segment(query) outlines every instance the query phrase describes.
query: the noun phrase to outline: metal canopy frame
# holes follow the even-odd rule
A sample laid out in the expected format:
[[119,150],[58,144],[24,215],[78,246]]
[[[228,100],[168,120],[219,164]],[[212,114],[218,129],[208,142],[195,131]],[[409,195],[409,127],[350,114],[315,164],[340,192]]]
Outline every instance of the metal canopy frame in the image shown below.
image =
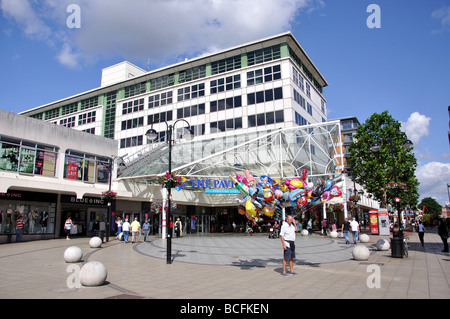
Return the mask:
[[[340,120],[269,131],[233,135],[174,144],[172,150],[172,171],[179,175],[188,178],[198,178],[202,177],[215,178],[226,178],[230,175],[240,174],[247,170],[251,172],[254,176],[267,175],[273,178],[290,178],[301,175],[302,170],[306,168],[310,182],[315,182],[315,179],[324,179],[336,176],[336,158],[340,158],[339,162],[343,164],[343,155],[340,124]],[[156,177],[166,172],[168,167],[168,147],[158,147],[138,160],[121,172],[118,180],[124,180],[149,183],[156,183]]]

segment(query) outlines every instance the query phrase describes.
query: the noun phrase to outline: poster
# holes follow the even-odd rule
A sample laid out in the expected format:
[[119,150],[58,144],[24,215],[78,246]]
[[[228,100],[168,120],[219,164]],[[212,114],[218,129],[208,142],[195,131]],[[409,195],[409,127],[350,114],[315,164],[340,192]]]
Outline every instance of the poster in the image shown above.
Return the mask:
[[77,179],[78,171],[78,166],[75,164],[70,164],[69,162],[68,167],[67,178],[70,179]]
[[374,235],[378,235],[379,233],[378,216],[378,212],[375,210],[371,210],[370,212],[369,210],[370,222],[370,226],[371,234]]

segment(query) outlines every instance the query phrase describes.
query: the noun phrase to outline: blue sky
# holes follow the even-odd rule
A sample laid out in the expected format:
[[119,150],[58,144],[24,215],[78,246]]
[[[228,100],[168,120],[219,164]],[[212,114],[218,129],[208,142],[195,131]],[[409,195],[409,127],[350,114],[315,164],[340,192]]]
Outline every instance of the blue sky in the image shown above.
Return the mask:
[[[421,197],[435,197],[441,205],[449,202],[446,183],[450,183],[450,150],[448,142],[450,93],[450,0],[341,0],[138,0],[0,0],[0,56],[2,97],[0,108],[8,111],[19,112],[98,87],[100,83],[102,68],[127,60],[143,68],[153,69],[203,54],[290,30],[330,84],[323,92],[327,102],[329,119],[346,116],[356,116],[362,124],[374,112],[379,113],[386,110],[397,120],[402,122],[404,130],[415,145],[415,151],[419,164],[416,174],[421,184],[419,190]],[[368,28],[366,21],[373,12],[366,12],[369,4],[376,4],[380,7],[381,28]],[[67,19],[76,12],[67,9],[72,3],[79,6],[80,28],[68,28]]]

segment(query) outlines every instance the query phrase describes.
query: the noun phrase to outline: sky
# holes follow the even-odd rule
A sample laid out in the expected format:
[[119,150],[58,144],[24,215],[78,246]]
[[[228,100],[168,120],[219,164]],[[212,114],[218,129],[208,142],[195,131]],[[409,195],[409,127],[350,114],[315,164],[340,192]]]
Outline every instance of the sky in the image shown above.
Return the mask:
[[0,88],[1,92],[0,109],[17,113],[101,86],[101,69],[126,60],[142,68],[151,70],[205,54],[287,31],[292,32],[329,84],[324,90],[327,105],[328,119],[355,115],[362,124],[373,114],[388,110],[391,116],[402,123],[402,129],[413,143],[418,165],[416,175],[420,183],[419,190],[420,198],[433,197],[442,205],[450,201],[446,185],[450,182],[449,111],[450,95],[450,0],[172,0],[0,0]]

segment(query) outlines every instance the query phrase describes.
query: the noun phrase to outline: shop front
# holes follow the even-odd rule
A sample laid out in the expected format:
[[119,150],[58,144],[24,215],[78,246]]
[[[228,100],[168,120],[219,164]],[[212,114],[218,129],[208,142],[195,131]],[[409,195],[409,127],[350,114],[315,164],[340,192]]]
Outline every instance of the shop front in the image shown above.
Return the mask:
[[61,207],[60,236],[64,236],[64,229],[63,225],[68,217],[71,217],[72,221],[75,226],[71,231],[71,236],[92,236],[96,235],[98,231],[106,231],[106,224],[108,213],[108,205],[107,201],[101,198],[91,197],[84,197],[79,200],[76,196],[66,195],[61,195]]
[[11,190],[6,193],[0,193],[0,243],[15,241],[19,231],[17,222],[20,217],[23,221],[22,238],[23,241],[50,238],[55,238],[55,228],[57,217],[56,213],[57,201],[57,195],[44,193]]

